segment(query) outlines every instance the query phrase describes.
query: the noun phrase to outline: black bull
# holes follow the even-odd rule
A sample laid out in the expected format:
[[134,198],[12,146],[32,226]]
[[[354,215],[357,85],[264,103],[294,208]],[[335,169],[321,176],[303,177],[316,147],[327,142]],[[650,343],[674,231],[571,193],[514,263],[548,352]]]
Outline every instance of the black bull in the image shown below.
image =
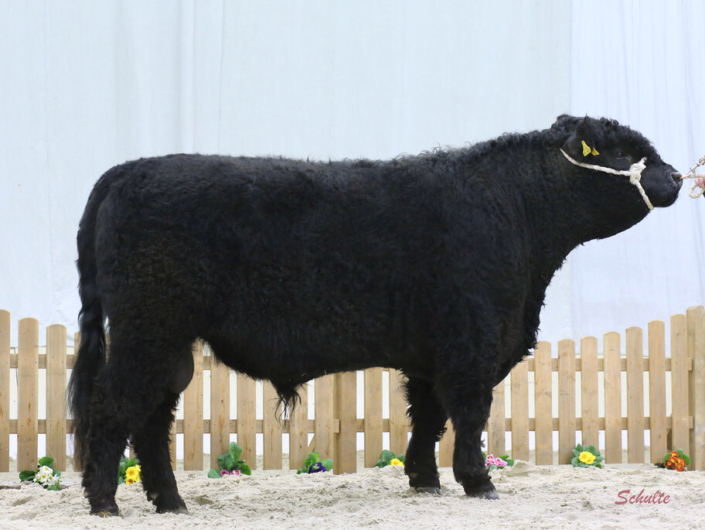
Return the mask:
[[[191,345],[199,337],[208,342],[218,360],[249,377],[270,380],[285,403],[295,400],[297,386],[323,374],[382,366],[401,370],[407,378],[406,389],[413,429],[404,467],[411,486],[420,491],[441,493],[433,449],[450,417],[456,430],[454,475],[469,496],[498,498],[482,460],[481,433],[489,414],[493,387],[534,347],[546,288],[572,248],[587,241],[611,236],[641,221],[650,211],[628,178],[571,165],[560,149],[576,160],[623,170],[645,156],[647,160],[641,183],[654,206],[668,206],[676,200],[680,187],[675,170],[662,160],[644,136],[611,120],[561,116],[549,130],[510,135],[463,149],[438,151],[386,161],[350,161],[317,163],[284,159],[181,155],[132,161],[111,169],[97,182],[86,207],[78,235],[82,340],[70,384],[78,457],[85,465],[83,483],[93,513],[117,514],[115,469],[129,437],[141,462],[144,488],[160,513],[186,511],[169,464],[168,437],[178,396],[190,381],[193,368]],[[109,321],[111,348],[106,362],[104,320]]]

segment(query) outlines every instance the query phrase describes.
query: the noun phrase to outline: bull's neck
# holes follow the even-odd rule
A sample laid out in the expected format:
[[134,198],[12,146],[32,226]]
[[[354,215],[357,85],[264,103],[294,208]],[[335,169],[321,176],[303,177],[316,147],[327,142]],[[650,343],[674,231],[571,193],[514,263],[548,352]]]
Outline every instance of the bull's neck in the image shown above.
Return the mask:
[[[571,251],[578,246],[599,236],[599,225],[601,221],[595,210],[594,198],[584,196],[580,187],[581,180],[572,166],[566,162],[557,148],[531,146],[523,156],[530,156],[538,170],[529,175],[518,175],[514,183],[516,190],[515,196],[524,212],[530,238],[529,244],[531,255],[536,257],[533,264],[541,276],[552,275],[563,263]],[[516,149],[516,156],[522,156],[521,149]]]
[[554,161],[559,153],[544,152],[541,157],[545,160],[541,167],[546,168],[540,177],[531,182],[523,182],[522,196],[525,202],[533,244],[536,250],[548,258],[552,266],[559,267],[575,247],[590,239],[590,227],[577,223],[579,219],[585,220],[583,213],[585,205],[581,204],[559,173],[562,164],[557,166]]

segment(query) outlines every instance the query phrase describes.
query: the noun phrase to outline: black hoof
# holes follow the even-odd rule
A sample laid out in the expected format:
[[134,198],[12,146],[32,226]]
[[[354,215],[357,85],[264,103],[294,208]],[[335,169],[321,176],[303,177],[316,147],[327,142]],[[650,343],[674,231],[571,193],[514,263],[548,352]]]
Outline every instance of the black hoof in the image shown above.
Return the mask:
[[162,514],[166,513],[183,514],[187,514],[188,511],[183,500],[179,499],[179,501],[167,504],[157,504],[157,513]]
[[183,514],[187,514],[188,511],[183,500],[176,491],[159,493],[153,492],[147,492],[147,497],[156,507],[156,512],[160,514],[166,513]]
[[498,500],[499,496],[495,489],[493,484],[489,480],[479,485],[469,486],[464,486],[464,490],[467,496],[475,498],[478,498],[490,500]]
[[113,504],[114,505],[105,505],[93,508],[90,509],[90,514],[105,518],[110,517],[114,517],[119,516],[119,511],[117,505]]
[[157,508],[157,513],[162,514],[166,513],[183,514],[189,514],[188,509],[184,506],[178,506],[180,507],[172,508]]
[[491,482],[489,482],[489,489],[486,484],[479,488],[465,488],[465,494],[469,497],[473,497],[477,499],[486,499],[490,501],[495,501],[499,500],[499,495],[495,489]]
[[415,490],[418,493],[423,493],[435,495],[442,495],[440,487],[430,487],[426,486],[424,487],[416,487]]

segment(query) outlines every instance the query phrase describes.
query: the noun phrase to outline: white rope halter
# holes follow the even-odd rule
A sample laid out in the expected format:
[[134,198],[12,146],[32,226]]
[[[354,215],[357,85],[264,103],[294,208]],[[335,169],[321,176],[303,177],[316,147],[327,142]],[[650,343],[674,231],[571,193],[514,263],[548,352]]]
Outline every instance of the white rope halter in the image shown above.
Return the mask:
[[[698,167],[705,165],[705,156],[699,159],[697,164],[693,166],[685,176],[681,177],[682,180],[687,179],[705,178],[705,174],[696,174],[695,171]],[[689,190],[689,196],[695,199],[701,197],[705,192],[705,188],[701,188],[696,191],[697,184],[693,183]]]
[[646,157],[643,158],[638,162],[631,165],[629,170],[617,170],[597,165],[593,165],[579,162],[573,159],[560,148],[561,153],[574,165],[589,169],[617,175],[628,176],[631,184],[637,187],[645,203],[651,212],[654,208],[640,183],[641,178],[641,174],[646,167],[645,163]]
[[[696,190],[697,186],[698,187],[696,183],[693,183],[690,188],[689,191],[689,196],[692,198],[696,199],[703,195],[705,192],[705,188],[700,188]],[[704,176],[700,175],[699,176],[685,177],[688,178],[704,178],[702,177]]]

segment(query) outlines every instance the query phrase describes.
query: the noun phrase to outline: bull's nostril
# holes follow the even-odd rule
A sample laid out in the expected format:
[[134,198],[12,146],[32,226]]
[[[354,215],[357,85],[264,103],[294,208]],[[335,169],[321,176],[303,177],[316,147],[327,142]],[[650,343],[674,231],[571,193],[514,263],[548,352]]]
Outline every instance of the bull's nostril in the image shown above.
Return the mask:
[[671,175],[672,179],[676,182],[678,183],[680,182],[682,177],[680,173],[678,172],[672,172]]

